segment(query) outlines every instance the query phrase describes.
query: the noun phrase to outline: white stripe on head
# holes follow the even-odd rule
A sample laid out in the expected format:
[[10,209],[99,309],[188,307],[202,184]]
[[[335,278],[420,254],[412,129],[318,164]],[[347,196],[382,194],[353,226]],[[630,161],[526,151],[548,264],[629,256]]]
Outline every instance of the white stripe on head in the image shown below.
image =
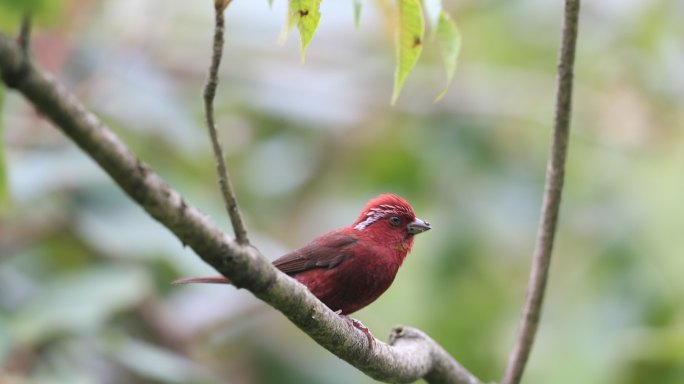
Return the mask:
[[365,214],[366,218],[354,226],[354,229],[361,231],[377,221],[383,218],[393,215],[411,215],[412,213],[406,207],[402,206],[386,204],[382,204],[380,205],[369,209]]

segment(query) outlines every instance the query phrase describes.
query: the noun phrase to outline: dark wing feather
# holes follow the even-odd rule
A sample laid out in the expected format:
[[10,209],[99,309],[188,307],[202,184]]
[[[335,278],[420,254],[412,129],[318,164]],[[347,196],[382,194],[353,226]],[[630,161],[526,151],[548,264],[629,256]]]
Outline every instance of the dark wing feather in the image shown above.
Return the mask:
[[318,268],[332,268],[338,265],[351,255],[350,246],[357,242],[357,238],[338,232],[332,232],[318,238],[301,248],[285,255],[274,261],[273,265],[283,272],[292,275],[308,270]]

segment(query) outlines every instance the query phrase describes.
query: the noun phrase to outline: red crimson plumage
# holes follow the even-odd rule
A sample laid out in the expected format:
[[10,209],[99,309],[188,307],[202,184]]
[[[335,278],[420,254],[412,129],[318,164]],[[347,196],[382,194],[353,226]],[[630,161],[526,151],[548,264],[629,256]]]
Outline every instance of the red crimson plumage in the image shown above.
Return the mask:
[[[370,304],[389,288],[394,279],[399,268],[412,247],[415,235],[426,231],[431,228],[429,223],[416,217],[412,208],[406,200],[394,194],[382,194],[368,202],[356,221],[352,225],[323,234],[304,246],[275,260],[273,265],[306,286],[315,296],[333,310],[345,315],[352,313]],[[176,283],[230,283],[223,276],[215,277],[189,278],[176,281]]]

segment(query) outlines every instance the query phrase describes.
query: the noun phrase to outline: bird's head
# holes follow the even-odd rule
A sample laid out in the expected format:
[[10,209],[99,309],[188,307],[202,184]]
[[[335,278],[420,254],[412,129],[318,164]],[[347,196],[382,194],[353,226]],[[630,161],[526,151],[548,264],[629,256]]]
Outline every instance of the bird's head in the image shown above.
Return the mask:
[[361,212],[358,218],[351,227],[358,231],[369,231],[400,235],[404,238],[412,240],[413,236],[431,229],[430,223],[417,218],[410,204],[404,199],[397,195],[387,193],[370,200]]

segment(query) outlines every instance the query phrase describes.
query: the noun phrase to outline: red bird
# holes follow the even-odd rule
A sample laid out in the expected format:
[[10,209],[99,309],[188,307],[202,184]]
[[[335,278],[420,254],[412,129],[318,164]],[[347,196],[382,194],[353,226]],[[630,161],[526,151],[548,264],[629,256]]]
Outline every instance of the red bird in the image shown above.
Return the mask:
[[[368,202],[356,221],[352,225],[323,234],[301,248],[279,258],[273,262],[274,266],[303,284],[320,300],[333,310],[342,315],[350,314],[370,304],[389,288],[395,277],[398,269],[411,249],[415,235],[431,229],[430,224],[416,217],[412,208],[406,200],[394,194],[382,194]],[[221,276],[179,279],[174,283],[230,283],[227,279]],[[367,329],[360,328],[358,322],[353,324],[369,335]]]

